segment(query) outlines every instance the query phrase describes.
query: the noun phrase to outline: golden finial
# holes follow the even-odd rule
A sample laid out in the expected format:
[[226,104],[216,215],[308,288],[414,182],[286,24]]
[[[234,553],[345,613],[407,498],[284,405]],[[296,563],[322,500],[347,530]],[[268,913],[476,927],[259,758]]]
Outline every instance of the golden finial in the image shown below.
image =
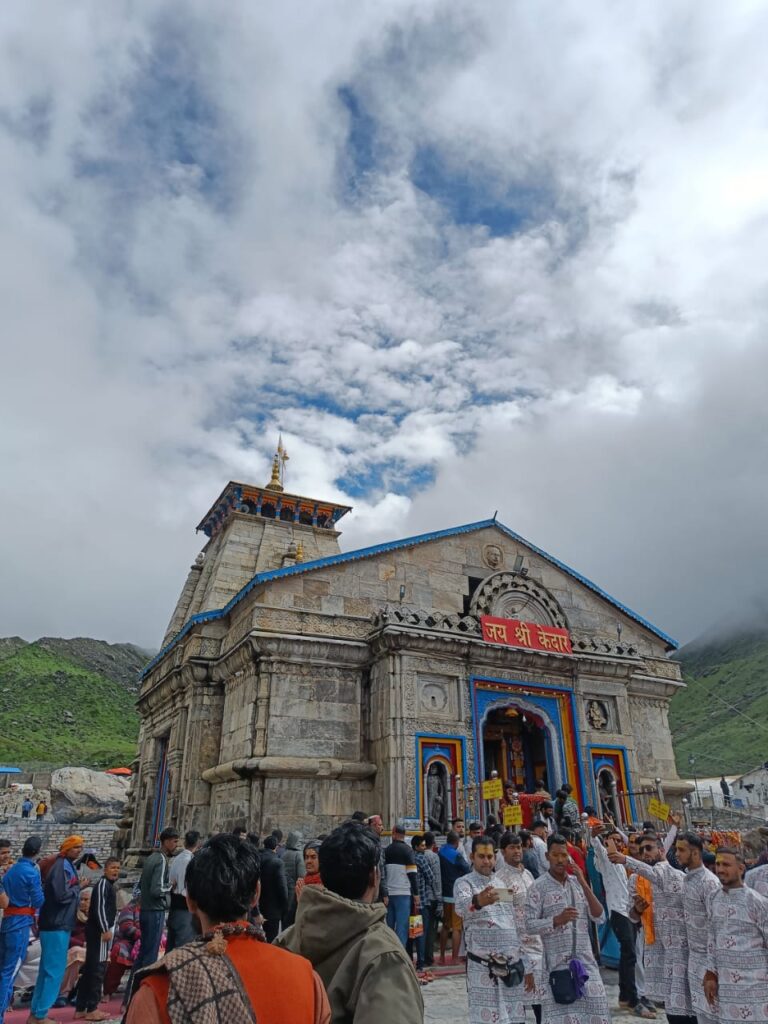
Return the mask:
[[303,543],[300,541],[297,546],[295,559],[297,563],[303,562],[304,556]]
[[276,453],[273,459],[272,468],[272,474],[269,482],[266,486],[266,489],[274,491],[283,491],[283,485],[280,479],[280,462],[278,454]]
[[272,475],[266,489],[280,491],[284,491],[285,464],[289,458],[288,454],[283,445],[282,436],[280,433],[277,450],[273,458],[272,471]]

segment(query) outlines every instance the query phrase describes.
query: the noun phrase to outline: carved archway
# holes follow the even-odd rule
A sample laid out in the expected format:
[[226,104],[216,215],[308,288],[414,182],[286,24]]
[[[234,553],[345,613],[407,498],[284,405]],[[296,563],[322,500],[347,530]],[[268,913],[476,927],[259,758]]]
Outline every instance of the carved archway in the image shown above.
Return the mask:
[[488,615],[509,619],[515,619],[562,628],[568,628],[567,620],[560,605],[550,592],[538,582],[521,574],[502,571],[487,577],[475,592],[470,603],[470,614],[476,617]]
[[479,724],[480,745],[477,754],[479,769],[479,775],[481,779],[487,778],[482,739],[489,714],[493,711],[509,708],[515,708],[522,712],[526,712],[542,720],[544,730],[548,737],[549,747],[547,759],[547,772],[552,794],[566,781],[564,777],[565,762],[560,729],[547,710],[537,702],[523,696],[513,695],[505,695],[489,702],[484,708]]

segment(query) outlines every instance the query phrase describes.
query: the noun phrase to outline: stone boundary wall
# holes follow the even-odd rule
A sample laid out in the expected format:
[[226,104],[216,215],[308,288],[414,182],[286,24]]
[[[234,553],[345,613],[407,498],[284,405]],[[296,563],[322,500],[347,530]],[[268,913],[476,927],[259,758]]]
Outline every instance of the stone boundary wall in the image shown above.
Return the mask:
[[9,819],[6,823],[0,825],[0,839],[10,839],[12,846],[12,855],[14,860],[20,856],[22,847],[26,838],[33,835],[39,836],[43,843],[40,856],[44,857],[58,851],[60,845],[68,835],[77,834],[84,837],[86,847],[95,849],[101,862],[112,853],[112,838],[116,827],[115,823],[73,825],[59,824],[52,820],[37,821],[18,817]]
[[0,788],[9,788],[15,784],[31,785],[38,789],[50,789],[52,778],[52,770],[45,771],[14,773],[0,773]]

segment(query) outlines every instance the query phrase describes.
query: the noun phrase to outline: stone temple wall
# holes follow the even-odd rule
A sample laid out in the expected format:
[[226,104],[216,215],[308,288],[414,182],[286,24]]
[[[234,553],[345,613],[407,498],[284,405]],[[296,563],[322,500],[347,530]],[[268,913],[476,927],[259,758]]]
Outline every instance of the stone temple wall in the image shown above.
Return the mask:
[[31,836],[39,836],[42,840],[41,856],[46,856],[58,852],[60,845],[69,835],[76,834],[83,836],[86,847],[95,849],[99,860],[103,863],[104,859],[113,853],[112,840],[115,830],[115,823],[80,825],[63,825],[50,821],[38,822],[32,819],[10,818],[7,823],[0,824],[0,839],[10,839],[12,846],[12,852],[15,860],[19,856],[25,839]]

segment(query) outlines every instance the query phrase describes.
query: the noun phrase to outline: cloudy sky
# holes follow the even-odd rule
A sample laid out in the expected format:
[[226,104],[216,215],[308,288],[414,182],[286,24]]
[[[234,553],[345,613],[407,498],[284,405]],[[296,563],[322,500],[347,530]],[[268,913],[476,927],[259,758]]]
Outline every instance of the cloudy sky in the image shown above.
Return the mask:
[[0,10],[0,310],[2,317],[0,468],[2,487],[0,635],[88,635],[157,647],[189,565],[202,544],[193,528],[228,478],[265,483],[279,428],[289,449],[289,489],[356,505],[342,539],[345,549],[492,516],[573,565],[683,642],[722,618],[746,614],[766,588],[768,309],[768,6],[749,2],[403,2],[99,2],[31,4],[9,0]]

